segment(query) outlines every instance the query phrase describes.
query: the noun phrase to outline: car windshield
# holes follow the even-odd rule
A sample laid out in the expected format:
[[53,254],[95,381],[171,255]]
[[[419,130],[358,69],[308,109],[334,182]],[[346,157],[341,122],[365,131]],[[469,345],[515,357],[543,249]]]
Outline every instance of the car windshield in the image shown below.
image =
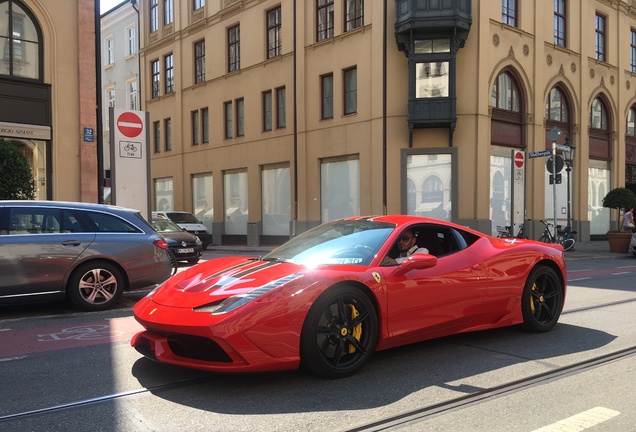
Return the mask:
[[167,219],[153,219],[152,224],[156,231],[162,233],[179,232],[183,232],[183,229],[171,221]]
[[200,222],[192,213],[182,212],[170,212],[166,214],[170,220],[178,224],[180,223],[199,224]]
[[368,265],[394,229],[395,224],[365,220],[340,220],[324,224],[305,232],[289,241],[265,256],[262,260],[272,260],[291,261],[310,266],[340,264]]

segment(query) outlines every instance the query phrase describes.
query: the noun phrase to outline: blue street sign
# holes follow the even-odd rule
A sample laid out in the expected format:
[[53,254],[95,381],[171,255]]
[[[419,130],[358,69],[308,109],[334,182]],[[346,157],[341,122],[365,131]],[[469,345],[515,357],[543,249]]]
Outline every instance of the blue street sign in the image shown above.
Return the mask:
[[94,140],[94,129],[92,128],[84,128],[84,141],[87,142],[93,142]]
[[545,157],[550,156],[552,155],[552,151],[548,150],[543,150],[545,151],[533,152],[529,153],[529,158]]

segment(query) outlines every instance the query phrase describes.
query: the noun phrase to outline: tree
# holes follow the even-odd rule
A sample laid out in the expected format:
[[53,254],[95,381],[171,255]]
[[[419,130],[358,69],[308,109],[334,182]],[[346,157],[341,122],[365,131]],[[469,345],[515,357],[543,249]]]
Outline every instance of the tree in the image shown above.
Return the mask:
[[620,209],[629,209],[636,206],[636,195],[630,190],[623,187],[618,187],[608,192],[603,199],[603,207],[617,209],[618,213],[617,225],[619,232],[621,227],[620,218]]
[[0,139],[0,177],[0,200],[8,200],[13,199],[22,200],[35,199],[35,192],[33,178],[27,158],[20,151],[16,146],[7,141]]

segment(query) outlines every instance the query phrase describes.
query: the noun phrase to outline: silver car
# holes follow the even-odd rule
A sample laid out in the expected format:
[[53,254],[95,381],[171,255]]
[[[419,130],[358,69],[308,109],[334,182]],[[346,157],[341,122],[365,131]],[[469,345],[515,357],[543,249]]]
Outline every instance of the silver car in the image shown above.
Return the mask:
[[0,201],[0,302],[48,300],[54,298],[67,298],[78,307],[85,310],[101,310],[109,308],[117,301],[124,291],[156,286],[164,282],[171,274],[171,267],[167,252],[167,241],[157,233],[138,211],[118,207],[95,204],[48,201]]

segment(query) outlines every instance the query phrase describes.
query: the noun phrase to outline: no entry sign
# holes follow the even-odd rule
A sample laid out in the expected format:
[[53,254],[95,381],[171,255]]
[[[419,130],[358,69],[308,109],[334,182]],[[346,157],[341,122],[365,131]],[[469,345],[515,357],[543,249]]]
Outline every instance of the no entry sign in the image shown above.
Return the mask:
[[143,123],[140,117],[136,114],[132,112],[122,112],[117,119],[116,125],[120,133],[125,136],[129,138],[134,138],[138,136],[142,133],[143,129]]
[[515,166],[518,168],[522,168],[524,164],[524,154],[521,152],[515,152],[514,159]]

